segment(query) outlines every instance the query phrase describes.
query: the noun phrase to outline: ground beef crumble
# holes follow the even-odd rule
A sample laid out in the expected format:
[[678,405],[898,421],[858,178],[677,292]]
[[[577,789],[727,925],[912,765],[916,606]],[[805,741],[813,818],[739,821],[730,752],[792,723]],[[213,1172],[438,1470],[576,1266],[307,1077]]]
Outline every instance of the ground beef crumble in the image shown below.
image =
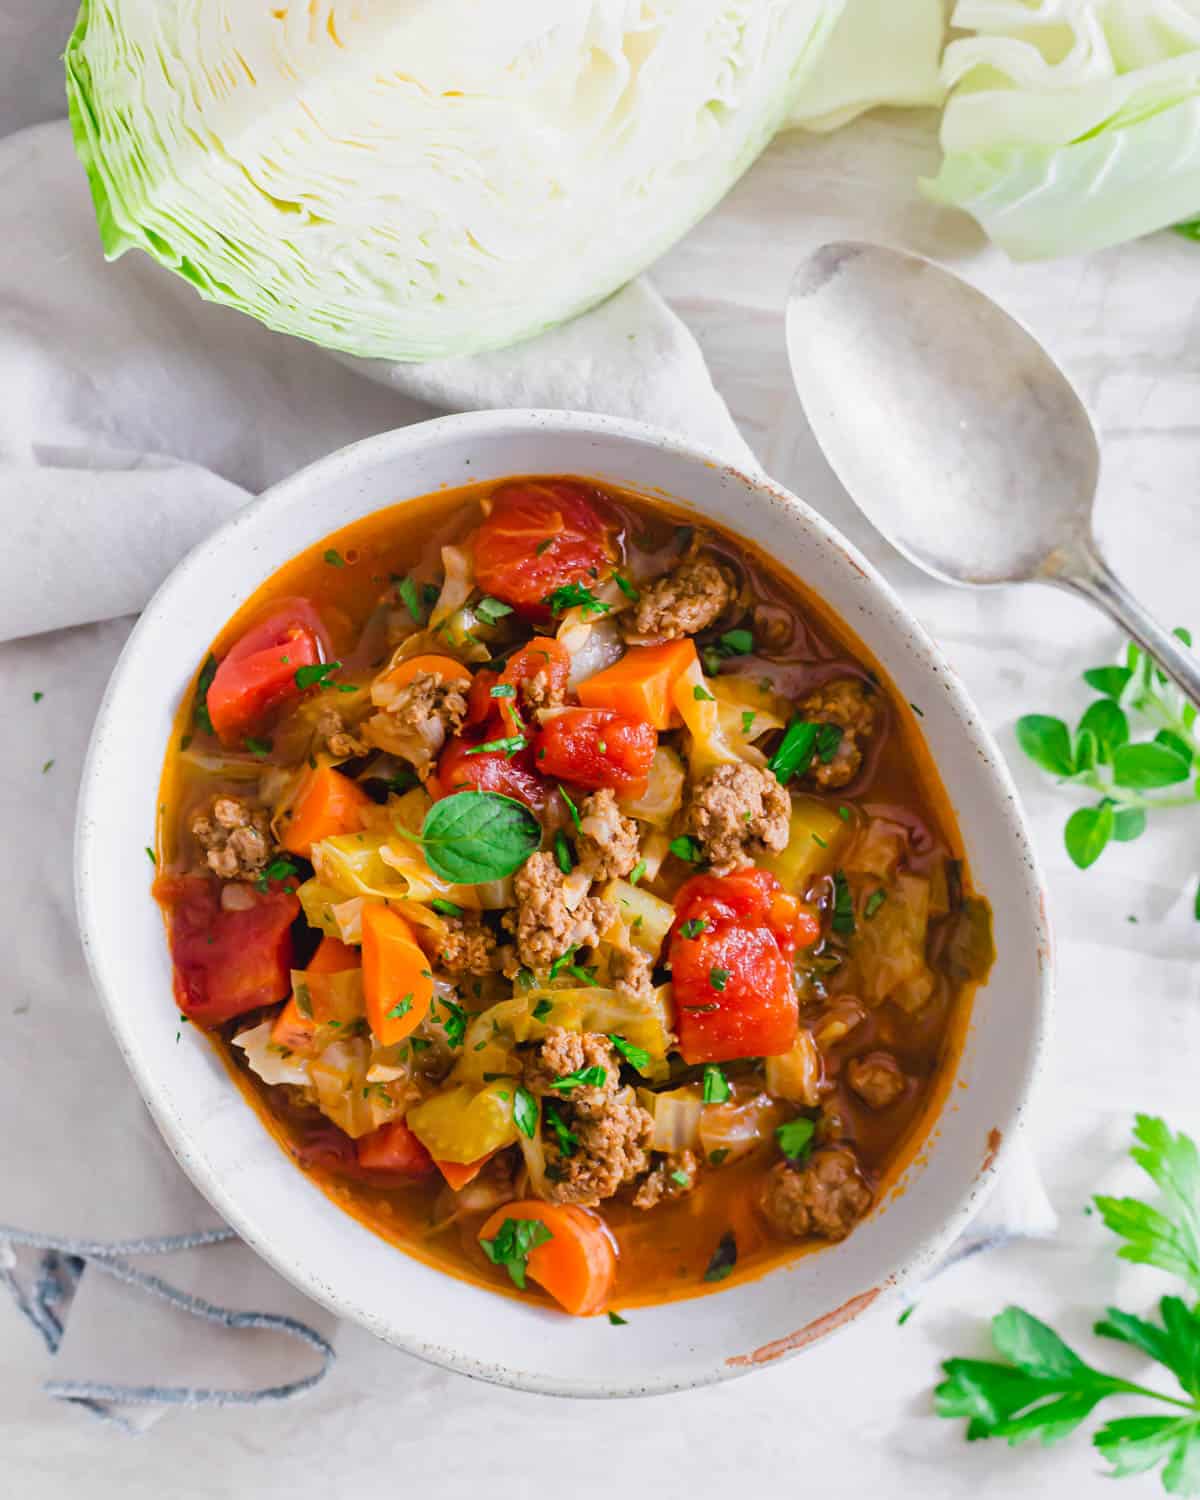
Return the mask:
[[397,688],[388,681],[387,674],[376,680],[371,689],[372,701],[378,709],[362,726],[362,735],[367,744],[408,760],[420,774],[427,775],[446,740],[460,729],[467,711],[467,701],[462,680],[444,680],[439,673],[418,672],[410,681]]
[[693,1151],[686,1149],[661,1159],[651,1169],[639,1185],[633,1199],[633,1206],[640,1209],[652,1209],[662,1201],[677,1199],[690,1193],[698,1183],[700,1166],[699,1159]]
[[787,845],[791,807],[790,798],[771,770],[739,762],[715,767],[693,785],[684,816],[685,831],[695,837],[715,873],[722,874]]
[[331,707],[323,707],[317,716],[316,731],[318,740],[324,744],[335,759],[344,760],[367,754],[368,745],[348,730],[343,715]]
[[805,778],[825,790],[844,787],[857,775],[863,761],[863,744],[877,728],[878,710],[868,685],[854,678],[838,678],[814,691],[797,704],[797,714],[808,721],[835,725],[842,730],[841,740],[829,760],[815,758]]
[[850,1061],[846,1070],[846,1078],[851,1089],[873,1110],[886,1110],[906,1092],[907,1080],[895,1057],[885,1051],[877,1050]]
[[256,877],[265,869],[277,849],[271,834],[269,813],[265,807],[251,800],[228,795],[217,795],[207,809],[194,814],[190,829],[204,852],[206,865],[222,879],[232,880]]
[[566,880],[553,855],[546,850],[533,853],[513,879],[517,910],[507,912],[502,920],[505,928],[514,934],[519,962],[537,973],[544,973],[554,960],[572,948],[593,946],[616,919],[615,906],[600,897],[584,896],[573,907],[568,905]]
[[[554,1202],[594,1206],[643,1174],[649,1166],[649,1147],[653,1132],[653,1118],[638,1104],[634,1088],[620,1084],[619,1061],[608,1039],[599,1033],[578,1033],[552,1027],[526,1062],[524,1081],[529,1090],[544,1101],[543,1110],[554,1110],[567,1133],[566,1150],[561,1149],[558,1131],[543,1128],[547,1159],[546,1199]],[[604,1081],[597,1085],[579,1085],[563,1090],[555,1089],[554,1081],[593,1066],[604,1070]]]
[[626,634],[632,638],[661,641],[693,635],[713,624],[730,607],[737,595],[737,581],[731,569],[708,556],[691,555],[678,564],[672,571],[643,589],[626,627]]
[[499,967],[496,935],[475,913],[465,913],[461,916],[441,916],[443,928],[440,933],[432,928],[419,928],[418,938],[434,966],[453,978],[470,975],[483,977]]
[[847,1147],[820,1147],[803,1166],[797,1168],[783,1162],[770,1171],[760,1189],[759,1204],[768,1221],[782,1235],[798,1238],[816,1237],[837,1241],[845,1238],[870,1207],[873,1194],[862,1176],[855,1154]]
[[584,798],[579,808],[580,820],[576,843],[580,867],[596,881],[625,876],[633,870],[639,857],[637,822],[621,813],[612,790],[603,787]]

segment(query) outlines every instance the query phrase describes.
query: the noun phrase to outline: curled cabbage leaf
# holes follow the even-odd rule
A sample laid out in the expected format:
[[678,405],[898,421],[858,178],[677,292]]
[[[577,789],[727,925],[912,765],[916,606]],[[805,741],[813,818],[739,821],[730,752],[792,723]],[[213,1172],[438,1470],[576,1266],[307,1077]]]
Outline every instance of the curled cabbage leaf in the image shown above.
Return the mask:
[[408,1111],[406,1122],[435,1159],[458,1163],[473,1162],[516,1142],[519,1133],[513,1115],[514,1085],[508,1082],[492,1082],[479,1089],[467,1083],[446,1088]]
[[618,799],[622,813],[660,828],[668,827],[681,806],[686,775],[682,761],[677,752],[668,746],[659,746],[655,751],[647,780],[646,790],[637,797]]
[[950,42],[944,54],[943,80],[952,91],[942,119],[943,164],[937,177],[923,185],[931,197],[969,211],[995,242],[1015,257],[1028,259],[1087,252],[1124,241],[1195,215],[1200,202],[1200,7],[1195,0],[958,0],[951,24],[970,34]]
[[354,355],[422,361],[507,345],[594,306],[649,264],[717,202],[783,123],[846,0],[511,0],[501,5],[469,0],[311,0],[235,5],[215,0],[85,0],[66,52],[68,94],[76,147],[88,173],[104,250],[111,259],[137,247],[190,281],[203,296],[249,313],[269,326]]

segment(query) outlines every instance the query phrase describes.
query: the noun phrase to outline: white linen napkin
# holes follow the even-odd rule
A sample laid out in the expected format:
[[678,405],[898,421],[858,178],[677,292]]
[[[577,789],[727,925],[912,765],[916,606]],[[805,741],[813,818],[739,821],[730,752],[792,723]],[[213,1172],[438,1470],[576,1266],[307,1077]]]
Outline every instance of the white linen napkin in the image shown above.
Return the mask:
[[[431,365],[390,367],[340,360],[198,299],[190,287],[139,255],[103,264],[83,175],[75,165],[66,124],[50,124],[0,141],[0,198],[10,210],[0,260],[0,535],[0,672],[12,719],[0,743],[0,821],[8,857],[0,865],[7,937],[0,1074],[0,1274],[53,1355],[47,1390],[137,1426],[168,1404],[245,1402],[292,1395],[318,1381],[332,1356],[333,1319],[276,1276],[226,1229],[175,1166],[139,1100],[91,993],[76,935],[71,896],[71,840],[76,781],[103,685],[135,612],[182,554],[258,491],[341,444],[449,409],[527,405],[598,410],[657,422],[753,465],[690,333],[646,283],[636,283],[584,318],[511,351]],[[1053,1216],[1029,1158],[1014,1154],[1001,1188],[954,1254],[1053,1228]]]

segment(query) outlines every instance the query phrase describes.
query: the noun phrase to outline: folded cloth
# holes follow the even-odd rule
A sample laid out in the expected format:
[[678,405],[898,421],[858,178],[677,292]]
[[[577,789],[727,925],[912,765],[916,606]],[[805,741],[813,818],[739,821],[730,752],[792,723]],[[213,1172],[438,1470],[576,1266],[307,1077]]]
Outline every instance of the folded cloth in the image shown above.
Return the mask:
[[[718,449],[742,466],[754,462],[714,387],[694,338],[646,283],[634,284],[585,317],[511,351],[425,366],[390,367],[340,360],[198,299],[189,285],[136,255],[107,268],[100,257],[86,189],[63,123],[31,129],[0,144],[0,192],[9,210],[0,263],[0,604],[0,673],[19,729],[0,738],[0,821],[9,853],[1,878],[7,922],[5,1045],[0,1050],[0,1275],[54,1356],[48,1391],[135,1426],[166,1405],[278,1399],[313,1385],[332,1358],[333,1322],[236,1241],[176,1168],[138,1098],[91,993],[76,935],[70,894],[74,792],[92,717],[130,620],[173,564],[199,539],[266,486],[338,445],[449,409],[526,405],[597,410],[651,420]],[[1012,1159],[1004,1193],[959,1248],[1049,1229],[1054,1221],[1028,1160]]]

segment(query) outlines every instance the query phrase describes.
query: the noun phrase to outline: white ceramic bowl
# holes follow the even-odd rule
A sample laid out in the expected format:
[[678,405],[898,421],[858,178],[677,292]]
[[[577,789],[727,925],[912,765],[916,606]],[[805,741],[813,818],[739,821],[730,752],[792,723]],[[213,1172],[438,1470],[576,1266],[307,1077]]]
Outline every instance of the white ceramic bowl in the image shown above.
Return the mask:
[[[95,729],[83,780],[77,839],[77,899],[85,949],[118,1043],[159,1127],[182,1167],[222,1216],[270,1263],[313,1298],[409,1352],[474,1376],[546,1393],[600,1396],[666,1391],[725,1379],[809,1345],[865,1310],[887,1289],[926,1270],[966,1224],[998,1166],[1023,1110],[1044,1043],[1049,991],[1048,937],[1038,873],[1015,793],[997,749],[940,653],[877,572],[802,501],[651,428],[596,416],[524,411],[457,415],[367,440],[320,461],[272,489],[188,556],[158,592],[133,632],[113,675]],[[957,813],[974,877],[994,907],[998,962],[978,998],[954,1088],[928,1143],[899,1185],[846,1242],[720,1292],[637,1312],[616,1336],[605,1319],[576,1320],[457,1281],[401,1253],[334,1206],[287,1158],[247,1106],[206,1041],[189,1029],[178,1043],[169,958],[142,848],[151,836],[162,760],[178,704],[207,646],[246,597],[299,550],[375,509],[448,486],[535,471],[586,475],[670,497],[750,538],[820,593],[885,665],[901,695],[923,707],[922,727]]]

